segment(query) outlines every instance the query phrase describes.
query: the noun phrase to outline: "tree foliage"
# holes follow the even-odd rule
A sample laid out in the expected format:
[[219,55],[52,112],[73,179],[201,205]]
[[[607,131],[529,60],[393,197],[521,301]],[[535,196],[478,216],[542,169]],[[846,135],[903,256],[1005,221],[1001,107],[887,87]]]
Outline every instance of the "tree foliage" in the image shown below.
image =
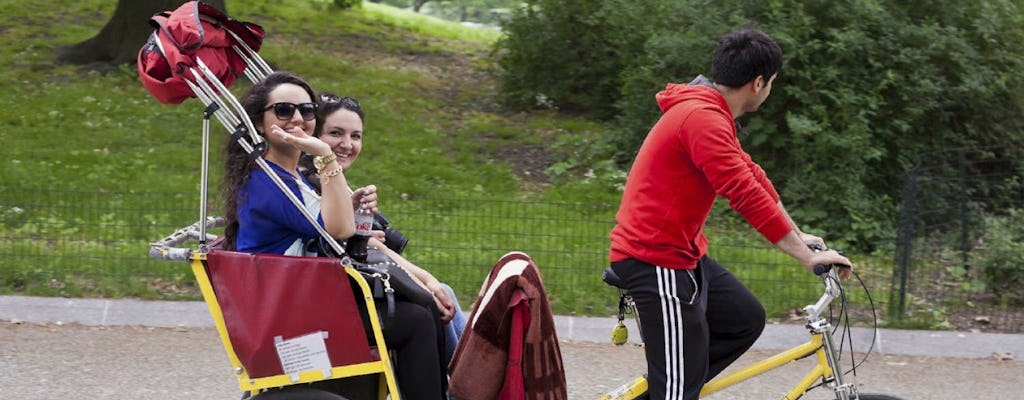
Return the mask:
[[1020,141],[1024,135],[1024,10],[1018,0],[929,0],[911,3],[877,0],[794,0],[713,2],[668,0],[632,1],[535,0],[511,18],[499,50],[504,96],[518,106],[536,106],[529,101],[542,96],[548,106],[613,120],[617,129],[606,137],[615,153],[599,155],[614,158],[625,168],[660,113],[652,96],[668,82],[687,82],[698,74],[710,74],[710,58],[718,38],[739,26],[751,26],[771,34],[783,48],[785,62],[772,94],[760,111],[741,120],[749,134],[741,137],[746,150],[769,172],[797,220],[809,228],[829,229],[832,236],[857,236],[863,245],[890,236],[904,170],[926,154],[953,146],[978,146]]
[[362,0],[334,0],[333,3],[334,6],[341,9],[346,9],[357,8],[362,5]]

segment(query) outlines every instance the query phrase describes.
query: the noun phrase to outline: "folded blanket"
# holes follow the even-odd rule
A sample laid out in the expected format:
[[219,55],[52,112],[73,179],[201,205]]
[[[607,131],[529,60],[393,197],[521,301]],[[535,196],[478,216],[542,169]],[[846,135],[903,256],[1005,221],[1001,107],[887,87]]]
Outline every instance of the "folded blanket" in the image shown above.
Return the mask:
[[[511,252],[500,258],[490,273],[474,303],[465,332],[459,342],[449,369],[451,373],[449,392],[453,398],[464,400],[489,400],[509,398],[518,398],[530,400],[567,400],[565,375],[552,313],[539,269],[529,256],[520,252]],[[522,337],[521,342],[512,337]]]

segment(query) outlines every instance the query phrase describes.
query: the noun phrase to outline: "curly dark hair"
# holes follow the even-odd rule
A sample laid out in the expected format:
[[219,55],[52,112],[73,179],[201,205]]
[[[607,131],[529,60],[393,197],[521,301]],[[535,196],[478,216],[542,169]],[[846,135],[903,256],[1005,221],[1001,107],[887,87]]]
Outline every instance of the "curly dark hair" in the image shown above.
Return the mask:
[[[228,250],[234,250],[236,246],[236,240],[239,227],[237,212],[238,205],[243,199],[241,189],[247,182],[252,170],[256,168],[255,160],[239,145],[235,141],[228,137],[223,146],[224,175],[220,184],[221,198],[226,223],[223,247]],[[261,123],[263,114],[267,105],[269,93],[282,84],[294,84],[304,89],[309,95],[311,99],[317,99],[315,92],[310,85],[296,74],[284,71],[279,71],[272,73],[259,82],[248,88],[241,99],[241,103],[253,125],[257,126]],[[262,137],[265,132],[258,132]],[[241,140],[249,140],[246,136]]]

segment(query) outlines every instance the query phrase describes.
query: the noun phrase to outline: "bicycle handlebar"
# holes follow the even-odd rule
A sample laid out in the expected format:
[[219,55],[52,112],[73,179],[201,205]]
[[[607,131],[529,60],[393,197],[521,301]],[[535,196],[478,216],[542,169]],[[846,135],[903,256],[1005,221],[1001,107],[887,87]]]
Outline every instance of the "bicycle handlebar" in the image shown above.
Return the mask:
[[[834,268],[850,268],[850,265],[838,264],[818,264],[813,267],[813,271],[816,276],[821,276],[828,272]],[[807,243],[808,248],[815,252],[830,250],[827,246],[822,243]],[[841,255],[842,255],[842,251],[834,249],[832,249]]]
[[821,276],[828,272],[834,268],[850,268],[850,266],[842,264],[816,264],[813,269],[814,275]]

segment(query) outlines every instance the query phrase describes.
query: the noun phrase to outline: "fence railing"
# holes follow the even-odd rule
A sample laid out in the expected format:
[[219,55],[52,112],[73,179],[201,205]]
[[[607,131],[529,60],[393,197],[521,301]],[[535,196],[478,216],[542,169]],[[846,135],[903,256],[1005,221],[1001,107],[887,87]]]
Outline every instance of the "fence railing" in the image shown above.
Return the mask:
[[900,319],[926,321],[933,326],[1013,332],[1024,331],[1024,237],[1024,182],[1017,157],[1020,147],[1004,146],[998,148],[953,149],[924,159],[906,173],[901,202],[889,314]]
[[[198,193],[73,191],[0,186],[0,293],[59,296],[91,296],[175,299],[199,299],[193,277],[185,265],[148,259],[148,244],[198,219]],[[465,308],[470,306],[493,263],[508,251],[522,251],[532,256],[540,266],[554,312],[564,314],[611,316],[616,303],[615,292],[600,281],[601,271],[607,267],[608,232],[613,225],[617,205],[493,199],[419,198],[384,202],[380,205],[395,227],[411,239],[404,255],[455,288]],[[820,290],[817,280],[750,230],[750,239],[734,242],[714,235],[711,255],[732,271],[763,301],[770,316],[783,318],[815,299]],[[903,263],[894,268],[891,257],[872,257],[862,268],[881,320],[896,320],[899,315],[920,315],[918,286],[897,284]],[[855,285],[848,285],[853,316],[861,322],[871,322],[865,294]],[[1009,313],[1006,318],[989,313],[990,324],[1021,332],[1021,318]],[[890,288],[901,290],[910,287],[909,295],[890,294]],[[211,215],[217,215],[216,202],[211,202]],[[917,284],[919,274],[909,282]],[[939,325],[930,320],[929,328]],[[944,303],[948,311],[954,304]]]

